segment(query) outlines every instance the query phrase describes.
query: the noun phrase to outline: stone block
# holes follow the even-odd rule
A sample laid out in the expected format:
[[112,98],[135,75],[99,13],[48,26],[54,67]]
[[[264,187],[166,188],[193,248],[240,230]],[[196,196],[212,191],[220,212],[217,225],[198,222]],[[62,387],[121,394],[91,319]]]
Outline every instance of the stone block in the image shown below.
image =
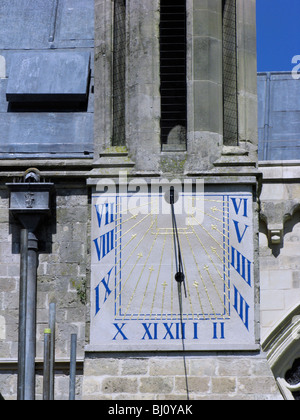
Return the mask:
[[62,242],[60,248],[60,258],[62,262],[67,263],[84,262],[85,258],[85,254],[83,251],[83,244],[79,242]]
[[85,398],[89,399],[95,394],[98,398],[100,394],[101,396],[101,380],[99,377],[89,376],[85,376],[83,382],[83,399],[85,399]]
[[[222,43],[217,39],[210,37],[194,37],[194,66],[193,64],[194,71],[194,80],[208,80],[212,81],[216,83],[221,83],[222,77]],[[203,96],[202,99],[205,103],[207,100],[207,98]]]
[[9,213],[8,208],[4,209],[0,209],[0,221],[1,225],[3,223],[8,223],[9,221]]
[[154,359],[150,360],[149,365],[149,375],[152,376],[157,376],[184,375],[184,364],[182,359],[178,360],[174,359],[168,360],[170,359],[163,359],[157,358],[159,359]]
[[278,393],[278,389],[275,381],[273,377],[272,378],[260,377],[248,377],[246,378],[238,378],[237,383],[237,391],[242,394],[256,394],[261,396],[262,399],[264,396]]
[[193,14],[193,32],[194,36],[201,36],[212,37],[218,39],[222,39],[222,33],[221,16],[222,15],[210,10],[195,10]]
[[262,290],[261,293],[261,307],[265,310],[280,310],[284,309],[285,306],[284,301],[284,294],[279,290],[271,290],[265,291],[267,290]]
[[0,340],[5,340],[6,338],[6,321],[4,316],[0,315]]
[[211,376],[211,377],[216,375],[216,368],[217,366],[215,360],[209,358],[205,358],[201,359],[195,358],[197,359],[191,359],[189,362],[190,370],[190,374],[196,376],[202,376],[200,377],[207,376]]
[[219,0],[194,0],[194,10],[207,10],[216,11],[220,9],[220,4]]
[[231,394],[236,392],[236,378],[234,377],[215,377],[213,378],[212,379],[212,387],[211,392],[214,394],[227,394],[225,395]]
[[249,376],[251,373],[251,367],[252,367],[250,359],[233,360],[229,360],[224,358],[225,359],[219,359],[218,362],[218,370],[217,372],[218,376]]
[[57,222],[65,225],[71,223],[82,222],[86,220],[87,214],[87,208],[83,206],[82,207],[78,207],[70,209],[71,208],[58,208],[57,211]]
[[[188,376],[188,387],[189,393],[197,395],[198,394],[204,394],[209,392],[210,390],[210,378],[208,377],[203,377]],[[186,378],[183,376],[179,377],[175,377],[175,392],[182,393],[186,392]]]
[[102,392],[106,394],[130,393],[134,393],[138,392],[138,382],[136,378],[127,378],[117,377],[115,378],[111,377],[109,378],[104,378],[102,382]]
[[159,394],[167,394],[172,392],[174,385],[174,378],[172,377],[144,377],[140,379],[140,383],[139,392],[142,393],[150,393],[154,395]]
[[121,375],[127,376],[128,375],[146,375],[148,372],[148,363],[147,359],[127,359],[122,361],[121,368]]
[[194,81],[194,131],[203,131],[217,133],[221,134],[223,130],[222,121],[222,99],[222,86],[210,81],[202,80],[204,81]]

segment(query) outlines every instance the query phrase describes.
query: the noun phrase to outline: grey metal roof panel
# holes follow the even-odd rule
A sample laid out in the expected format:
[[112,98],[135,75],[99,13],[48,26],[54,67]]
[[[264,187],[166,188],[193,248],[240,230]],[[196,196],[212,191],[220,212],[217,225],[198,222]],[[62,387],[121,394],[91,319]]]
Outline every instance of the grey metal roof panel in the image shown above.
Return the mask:
[[51,24],[53,7],[56,0],[1,0],[0,5],[0,49],[18,49],[41,48],[48,45],[49,32]]
[[60,0],[58,4],[57,22],[56,29],[57,37],[60,42],[68,40],[94,40],[94,0]]
[[90,47],[93,45],[94,31],[94,0],[0,0],[0,49],[15,49],[22,50],[39,49],[52,47],[59,48],[84,46],[82,47]]
[[262,150],[260,151],[259,156],[259,160],[296,160],[300,158],[300,139],[292,141],[281,139],[277,139],[279,140],[266,141],[265,146],[268,152],[267,159],[264,158],[262,154]]
[[35,52],[15,53],[12,59],[11,64],[7,88],[6,97],[8,101],[17,102],[28,102],[32,101],[37,102],[41,101],[45,102],[54,101],[78,101],[83,102],[87,100],[90,69],[90,56],[89,52],[51,51]]
[[291,73],[266,73],[258,74],[258,127],[259,149],[259,160],[281,160],[300,159],[300,81],[293,78]]
[[[48,98],[40,97],[46,92],[41,90],[40,82],[35,85],[30,86],[29,93],[34,100],[41,98],[48,101],[41,104],[29,103],[8,103],[6,95],[8,83],[13,83],[12,79],[14,66],[12,64],[17,54],[24,54],[28,57],[35,54],[41,58],[43,53],[50,54],[62,53],[66,54],[66,61],[62,61],[62,68],[65,68],[66,63],[76,53],[86,53],[93,57],[94,37],[94,0],[0,0],[0,53],[2,62],[0,76],[0,159],[57,158],[67,158],[72,157],[91,158],[93,151],[93,59],[90,60],[91,76],[89,87],[88,104],[69,107],[73,94],[80,94],[83,99],[87,92],[84,88],[79,86],[77,77],[80,73],[80,80],[86,80],[86,73],[78,71],[76,76],[74,70],[62,70],[62,77],[58,78],[57,64],[52,74],[49,68],[45,70],[45,78],[41,82],[52,82],[57,88],[48,90]],[[58,108],[56,99],[63,100],[65,95],[69,96],[68,101]],[[25,96],[23,92],[23,99],[28,100]],[[68,82],[70,90],[66,89]],[[55,102],[50,103],[51,97]]]
[[1,128],[0,135],[0,154],[7,153],[24,153],[28,154],[49,153],[58,153],[67,155],[70,153],[91,153],[93,150],[93,113],[10,113],[6,114],[0,113],[0,124]]

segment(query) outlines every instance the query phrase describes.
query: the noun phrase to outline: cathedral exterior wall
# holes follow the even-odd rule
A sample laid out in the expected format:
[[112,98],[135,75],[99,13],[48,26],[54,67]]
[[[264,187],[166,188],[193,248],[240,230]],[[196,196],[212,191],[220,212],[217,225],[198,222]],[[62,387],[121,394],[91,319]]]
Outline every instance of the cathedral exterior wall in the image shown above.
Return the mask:
[[[87,309],[86,304],[88,299],[87,292],[89,281],[89,248],[90,216],[89,195],[86,186],[80,183],[74,186],[63,184],[57,189],[53,202],[53,217],[45,223],[40,224],[38,232],[40,250],[37,278],[37,304],[36,311],[37,319],[36,338],[37,342],[36,355],[36,399],[42,398],[44,337],[44,330],[48,327],[49,319],[49,303],[56,303],[56,344],[55,348],[56,364],[56,381],[55,386],[57,399],[68,399],[69,382],[68,378],[69,369],[71,334],[77,333],[77,393],[81,394],[81,382],[85,342]],[[1,317],[0,371],[1,375],[1,392],[6,399],[15,399],[17,388],[18,346],[19,281],[20,271],[20,226],[17,221],[9,216],[9,197],[7,189],[2,189],[1,194],[1,236],[2,240],[1,263]]]
[[122,399],[161,400],[187,400],[188,397],[192,400],[257,400],[280,399],[273,375],[263,359],[254,357],[216,354],[186,356],[186,364],[188,387],[188,395],[187,391],[184,362],[181,355],[156,356],[148,357],[141,355],[137,357],[130,356],[113,358],[106,356],[88,355],[85,364],[85,371],[83,383],[83,399],[102,399],[107,400]]
[[[31,108],[8,108],[6,89],[10,73],[1,61],[0,76],[0,115],[6,122],[2,135],[11,141],[1,156],[0,225],[0,391],[6,399],[17,399],[19,301],[20,283],[21,226],[10,207],[8,183],[23,183],[29,168],[36,168],[42,180],[54,183],[50,210],[35,232],[39,245],[36,311],[36,399],[42,399],[42,379],[44,331],[48,326],[50,303],[56,303],[56,328],[55,399],[68,399],[70,334],[77,333],[77,366],[76,399],[120,399],[282,399],[261,344],[261,308],[265,327],[268,311],[265,291],[268,286],[264,271],[262,297],[260,301],[258,225],[259,221],[259,192],[261,176],[257,160],[257,118],[255,37],[255,0],[202,0],[186,2],[187,104],[186,138],[162,144],[160,136],[161,104],[159,69],[159,1],[127,0],[126,5],[126,79],[122,87],[125,93],[125,139],[114,138],[113,67],[113,39],[114,3],[110,0],[95,0],[95,25],[91,0],[77,0],[73,9],[67,1],[54,2],[50,12],[39,0],[43,19],[52,24],[50,38],[40,26],[41,36],[32,44],[25,36],[23,48],[45,48],[50,55],[55,49],[63,49],[67,57],[75,49],[87,51],[90,55],[87,102],[75,109],[48,108],[45,114]],[[182,198],[206,201],[204,223],[191,223],[191,214],[186,210],[177,217],[179,233],[186,246],[182,249],[186,266],[186,298],[182,299],[183,289],[179,286],[177,299],[174,274],[182,274],[182,267],[175,273],[175,245],[180,246],[170,205],[172,181]],[[231,121],[233,135],[225,141],[224,109],[223,88],[226,81],[222,72],[223,54],[222,37],[234,39],[228,55],[238,47],[231,70],[237,82],[233,91],[235,109]],[[134,211],[126,218],[120,206],[120,198],[132,199],[138,191],[148,207],[155,201],[167,205],[167,213]],[[9,27],[11,46],[2,45],[8,65],[17,43],[18,34],[13,35]],[[32,194],[22,213],[36,210]],[[33,134],[27,120],[31,118],[42,123]],[[229,34],[224,32],[224,4],[229,17]],[[26,135],[20,149],[15,129]],[[194,192],[196,183],[204,183],[204,190]],[[95,27],[95,52],[93,48],[92,27]],[[152,185],[160,186],[154,194]],[[16,126],[8,122],[13,116]],[[107,195],[111,201],[100,201]],[[93,131],[94,145],[90,142]]]

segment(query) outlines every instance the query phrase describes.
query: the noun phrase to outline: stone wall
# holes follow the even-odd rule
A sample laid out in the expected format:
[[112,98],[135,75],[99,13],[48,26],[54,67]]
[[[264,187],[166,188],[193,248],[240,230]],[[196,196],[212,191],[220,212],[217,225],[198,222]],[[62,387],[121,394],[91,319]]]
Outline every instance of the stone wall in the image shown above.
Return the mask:
[[[167,352],[107,353],[85,352],[85,344],[90,342],[89,325],[90,245],[90,228],[91,210],[89,194],[86,185],[94,186],[105,177],[117,177],[120,169],[134,176],[196,178],[206,176],[213,183],[219,182],[225,191],[229,182],[256,186],[257,176],[255,21],[255,0],[237,0],[239,59],[238,84],[239,146],[222,148],[221,71],[221,1],[201,0],[187,0],[188,22],[188,76],[189,122],[190,130],[187,141],[187,152],[162,152],[159,137],[159,99],[158,45],[159,1],[145,2],[134,0],[129,2],[128,42],[127,117],[127,148],[111,150],[111,108],[112,42],[111,38],[112,0],[95,0],[96,53],[95,58],[95,160],[46,160],[34,161],[35,166],[41,168],[43,176],[55,183],[56,194],[52,207],[52,219],[40,227],[38,234],[40,249],[37,292],[37,399],[41,398],[42,384],[43,330],[47,326],[49,304],[55,301],[57,313],[55,399],[68,399],[68,376],[71,333],[78,333],[77,399],[187,399],[186,374],[190,399],[281,399],[280,394],[264,354],[258,350],[245,352],[191,352],[186,354],[185,365],[182,353],[173,351]],[[16,399],[17,375],[20,238],[20,227],[9,215],[9,196],[4,186],[8,179],[21,176],[33,163],[16,161],[2,163],[0,201],[0,391],[6,399]],[[283,260],[275,259],[266,244],[262,241],[262,312],[263,327],[271,328],[265,322],[275,308],[270,303],[275,305],[278,317],[286,308],[276,306],[283,295],[286,303],[292,294],[287,284],[297,290],[299,281],[289,269],[295,264],[295,256],[290,258],[288,247],[282,254]],[[269,203],[271,225],[264,228],[269,241],[269,230],[278,227],[272,219],[272,203]],[[289,276],[286,284],[278,277],[277,268]],[[277,280],[263,271],[269,268],[277,273]],[[207,27],[198,24],[209,15]],[[282,197],[278,209],[287,201]],[[193,46],[201,45],[202,49],[193,50]],[[255,238],[255,255],[259,255]],[[255,270],[258,284],[258,265]],[[258,307],[255,321],[259,321]],[[280,264],[287,264],[288,271]],[[276,294],[278,299],[270,300]]]
[[299,200],[299,185],[298,181],[300,176],[299,166],[297,162],[275,162],[261,162],[260,167],[263,173],[263,184],[261,198],[260,256],[261,296],[261,324],[263,340],[268,335],[279,321],[288,314],[291,310],[300,300],[300,273],[299,250],[300,233]]
[[89,354],[85,361],[83,388],[83,399],[98,399],[111,400],[115,399],[132,400],[136,399],[153,400],[187,400],[185,369],[186,364],[186,369],[189,394],[190,400],[244,400],[254,400],[281,399],[272,374],[264,358],[257,356],[253,357],[241,356],[229,356],[210,354],[200,356],[187,355],[184,362],[182,355],[174,356],[161,356],[145,357],[119,356],[115,357]]
[[[61,185],[56,188],[56,195],[53,201],[51,222],[46,222],[39,227],[38,234],[40,251],[37,284],[37,343],[36,364],[37,372],[36,391],[37,399],[41,398],[42,388],[43,333],[48,324],[50,302],[56,302],[56,399],[68,399],[68,383],[70,348],[70,335],[76,332],[78,341],[77,350],[78,370],[77,393],[81,393],[81,379],[83,354],[84,354],[87,293],[86,289],[89,282],[89,217],[90,211],[88,194],[86,188],[81,185],[72,186],[68,185]],[[1,378],[0,391],[6,399],[15,399],[17,383],[18,331],[19,296],[19,267],[20,259],[19,248],[20,226],[9,214],[9,192],[3,188],[0,192],[0,235],[1,239],[0,266],[0,371]]]
[[[187,0],[188,122],[187,152],[162,151],[159,139],[159,71],[158,67],[159,1],[145,2],[134,0],[128,2],[127,45],[127,115],[126,136],[127,150],[116,148],[111,151],[112,116],[111,101],[112,51],[111,26],[113,9],[111,0],[95,0],[95,26],[96,30],[95,51],[95,160],[88,183],[94,187],[106,177],[117,178],[121,167],[129,176],[162,177],[205,177],[212,182],[221,184],[225,191],[228,183],[252,184],[255,191],[258,173],[257,168],[257,118],[255,0],[237,0],[238,78],[238,132],[239,147],[223,146],[222,131],[222,94],[221,1],[201,0]],[[109,354],[110,349],[89,349],[85,354],[82,399],[186,399],[185,375],[182,354],[173,352],[122,353],[118,348]],[[186,369],[191,399],[280,399],[280,394],[264,354],[258,351],[246,353],[189,353],[186,358]],[[258,285],[258,246],[255,235],[255,276]],[[258,305],[255,312],[258,331],[259,311]],[[141,21],[148,23],[141,27]]]

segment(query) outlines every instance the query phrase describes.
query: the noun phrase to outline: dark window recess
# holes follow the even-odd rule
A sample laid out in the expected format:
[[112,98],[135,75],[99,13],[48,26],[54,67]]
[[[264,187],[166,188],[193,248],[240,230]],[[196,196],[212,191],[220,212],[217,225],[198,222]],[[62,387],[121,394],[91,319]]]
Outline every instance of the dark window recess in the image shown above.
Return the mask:
[[[299,358],[294,361],[294,362],[291,369],[290,369],[286,372],[285,379],[289,385],[295,386],[300,384],[300,360]],[[300,400],[300,391],[294,391],[292,393],[295,400]]]
[[161,139],[162,145],[174,145],[175,150],[177,145],[186,145],[187,113],[186,50],[186,0],[161,0],[160,5],[160,83],[161,105]]
[[114,5],[114,19],[113,42],[113,138],[112,142],[113,146],[118,146],[125,145],[125,81],[126,49],[126,0],[115,0]]
[[70,102],[56,101],[50,102],[9,102],[7,112],[32,112],[37,113],[41,112],[42,113],[46,112],[60,113],[67,112],[65,113],[76,112],[87,112],[88,106],[88,101],[84,102],[68,101]]
[[236,0],[223,0],[223,141],[224,145],[233,146],[238,145],[238,112],[237,89],[237,54],[236,49],[237,45],[236,40]]

